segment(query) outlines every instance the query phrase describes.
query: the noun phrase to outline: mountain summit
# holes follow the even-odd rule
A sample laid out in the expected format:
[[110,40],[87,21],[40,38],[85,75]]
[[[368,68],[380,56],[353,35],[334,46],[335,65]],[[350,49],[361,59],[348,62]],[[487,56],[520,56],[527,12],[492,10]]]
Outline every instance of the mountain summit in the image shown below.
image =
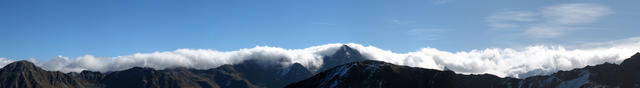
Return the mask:
[[53,72],[43,70],[32,63],[27,61],[21,60],[23,61],[17,61],[7,65],[0,70],[0,86],[4,88],[68,88],[83,87],[82,83],[76,81],[76,79],[57,71]]
[[353,62],[366,60],[360,53],[358,50],[352,48],[347,45],[342,45],[339,50],[336,51],[332,56],[324,57],[323,60],[323,64],[319,71],[323,71],[333,67],[347,63]]
[[21,61],[17,61],[9,64],[7,65],[3,68],[2,69],[3,71],[7,70],[5,71],[34,71],[43,70],[41,69],[32,63],[28,61],[22,60]]

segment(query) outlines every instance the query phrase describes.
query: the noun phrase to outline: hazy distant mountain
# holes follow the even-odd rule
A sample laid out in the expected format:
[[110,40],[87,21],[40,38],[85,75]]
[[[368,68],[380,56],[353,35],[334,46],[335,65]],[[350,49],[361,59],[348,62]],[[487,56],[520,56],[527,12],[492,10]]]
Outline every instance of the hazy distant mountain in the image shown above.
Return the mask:
[[611,87],[618,88],[636,88],[640,87],[640,54],[639,52],[619,65],[607,63],[568,71],[562,71],[546,76],[534,76],[523,79],[509,78],[500,78],[496,76],[488,74],[480,75],[468,75],[456,74],[451,71],[443,71],[403,66],[396,65],[379,61],[366,61],[350,63],[338,66],[316,75],[308,79],[286,86],[292,88],[340,87],[355,88],[378,88],[382,87],[393,88],[413,88],[417,87],[422,88],[570,88],[585,87],[589,88],[593,87],[598,88],[603,87],[607,88]]

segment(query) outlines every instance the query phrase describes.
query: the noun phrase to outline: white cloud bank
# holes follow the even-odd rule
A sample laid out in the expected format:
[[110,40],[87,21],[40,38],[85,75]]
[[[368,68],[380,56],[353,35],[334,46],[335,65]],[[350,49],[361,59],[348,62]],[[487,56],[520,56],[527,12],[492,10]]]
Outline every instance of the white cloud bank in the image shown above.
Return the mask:
[[[496,75],[502,77],[524,77],[555,72],[559,70],[570,70],[574,68],[581,68],[588,65],[592,65],[601,64],[606,62],[615,63],[621,63],[624,59],[628,58],[640,50],[640,38],[631,38],[612,42],[594,43],[587,45],[595,48],[568,49],[558,46],[532,46],[521,49],[501,48],[488,48],[488,49],[454,52],[443,51],[433,48],[424,48],[418,51],[405,53],[395,53],[391,51],[380,49],[373,46],[365,46],[358,44],[351,43],[347,44],[349,46],[360,51],[362,55],[370,59],[379,60],[401,65],[434,69],[442,69],[446,67],[458,73],[471,74],[478,74],[487,73]],[[322,65],[322,56],[329,56],[339,49],[342,44],[328,44],[302,49],[285,49],[274,47],[260,46],[248,49],[242,49],[235,51],[223,52],[214,50],[196,49],[180,49],[173,51],[146,53],[138,53],[131,55],[112,57],[97,57],[90,55],[80,56],[73,59],[63,56],[59,56],[48,61],[40,61],[30,60],[46,70],[53,70],[65,72],[78,72],[84,70],[89,70],[105,72],[122,70],[137,66],[150,67],[160,69],[179,66],[200,69],[214,68],[224,64],[234,64],[250,59],[265,60],[261,62],[275,64],[288,65],[292,63],[300,63],[309,68],[316,68]],[[15,60],[5,58],[0,58],[0,65],[3,66]]]

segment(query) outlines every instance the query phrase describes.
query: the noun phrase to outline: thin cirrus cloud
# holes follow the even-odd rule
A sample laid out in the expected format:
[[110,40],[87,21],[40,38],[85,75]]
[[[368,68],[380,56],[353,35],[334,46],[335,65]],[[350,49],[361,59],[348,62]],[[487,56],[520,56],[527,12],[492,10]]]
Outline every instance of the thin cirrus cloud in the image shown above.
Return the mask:
[[614,13],[614,11],[607,7],[602,5],[590,3],[574,3],[570,4],[563,4],[544,7],[536,11],[517,11],[509,10],[497,12],[490,15],[486,18],[489,25],[492,29],[517,30],[522,30],[521,34],[531,37],[536,38],[553,38],[560,37],[566,35],[571,32],[580,30],[589,29],[588,27],[577,27],[579,26],[583,26],[588,24],[595,23],[600,19],[606,16],[610,15]]
[[[626,39],[599,43],[589,43],[590,48],[584,48],[568,49],[561,46],[546,46],[542,45],[525,47],[520,49],[506,48],[491,48],[454,52],[444,51],[434,48],[423,48],[418,51],[403,53],[398,53],[382,49],[372,46],[366,46],[359,44],[351,43],[347,43],[347,45],[357,50],[365,57],[369,59],[383,61],[400,65],[442,70],[446,67],[458,73],[467,74],[480,74],[487,73],[496,75],[502,77],[515,77],[522,78],[537,75],[547,74],[562,70],[569,70],[586,66],[600,64],[607,62],[612,63],[619,63],[636,53],[640,47],[640,38],[635,37]],[[174,67],[185,67],[199,69],[205,69],[214,68],[224,64],[236,64],[246,60],[261,60],[262,64],[279,65],[285,66],[294,63],[299,63],[308,68],[315,70],[322,65],[322,57],[331,55],[340,48],[342,44],[339,43],[335,44],[329,44],[300,49],[285,49],[276,47],[260,46],[252,48],[224,52],[220,51],[204,49],[180,49],[173,51],[168,51],[148,53],[138,53],[130,55],[111,57],[99,57],[88,55],[71,58],[63,56],[56,57],[47,61],[38,61],[31,59],[30,61],[47,70],[67,72],[79,72],[83,70],[88,70],[104,72],[117,71],[135,67],[149,67],[157,69],[162,69]],[[4,58],[0,58],[0,65],[3,66],[15,60]]]
[[516,23],[525,22],[530,22],[538,20],[534,17],[538,16],[537,13],[532,12],[528,11],[503,11],[501,12],[493,13],[493,14],[487,17],[487,23],[488,21],[490,27],[497,28],[501,28],[499,29],[506,28],[515,28],[520,26]]

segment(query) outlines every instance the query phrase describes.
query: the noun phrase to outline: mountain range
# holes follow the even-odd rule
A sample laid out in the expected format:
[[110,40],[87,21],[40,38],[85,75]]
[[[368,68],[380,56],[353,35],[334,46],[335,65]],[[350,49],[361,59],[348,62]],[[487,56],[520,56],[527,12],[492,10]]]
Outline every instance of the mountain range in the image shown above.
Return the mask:
[[286,88],[325,88],[329,87],[333,88],[337,87],[344,88],[409,88],[495,88],[640,88],[640,53],[637,53],[630,58],[626,59],[620,64],[614,64],[608,63],[565,71],[560,71],[550,75],[533,76],[522,79],[512,78],[508,77],[502,78],[490,74],[470,75],[456,74],[455,72],[447,70],[444,71],[396,65],[380,61],[367,60],[367,61],[354,62],[338,66],[323,72],[319,73],[312,77],[296,83],[286,86]]
[[589,66],[568,71],[560,71],[550,75],[534,76],[522,79],[506,77],[502,78],[490,74],[470,75],[459,74],[448,70],[437,70],[396,65],[380,61],[368,60],[356,50],[344,45],[332,55],[323,57],[323,65],[315,70],[309,69],[298,63],[288,65],[264,64],[265,61],[258,59],[247,60],[241,63],[224,65],[209,69],[196,69],[177,67],[158,70],[146,67],[134,67],[123,71],[103,72],[88,71],[65,73],[57,71],[47,71],[28,61],[17,61],[7,65],[0,70],[0,87],[5,88],[174,88],[178,87],[191,88],[278,88],[282,87],[295,88],[336,87],[401,87],[452,88],[466,88],[470,87],[483,88],[550,88],[557,87],[561,88],[584,87],[621,87],[625,88],[640,87],[640,52],[619,64],[606,63],[594,66]]

